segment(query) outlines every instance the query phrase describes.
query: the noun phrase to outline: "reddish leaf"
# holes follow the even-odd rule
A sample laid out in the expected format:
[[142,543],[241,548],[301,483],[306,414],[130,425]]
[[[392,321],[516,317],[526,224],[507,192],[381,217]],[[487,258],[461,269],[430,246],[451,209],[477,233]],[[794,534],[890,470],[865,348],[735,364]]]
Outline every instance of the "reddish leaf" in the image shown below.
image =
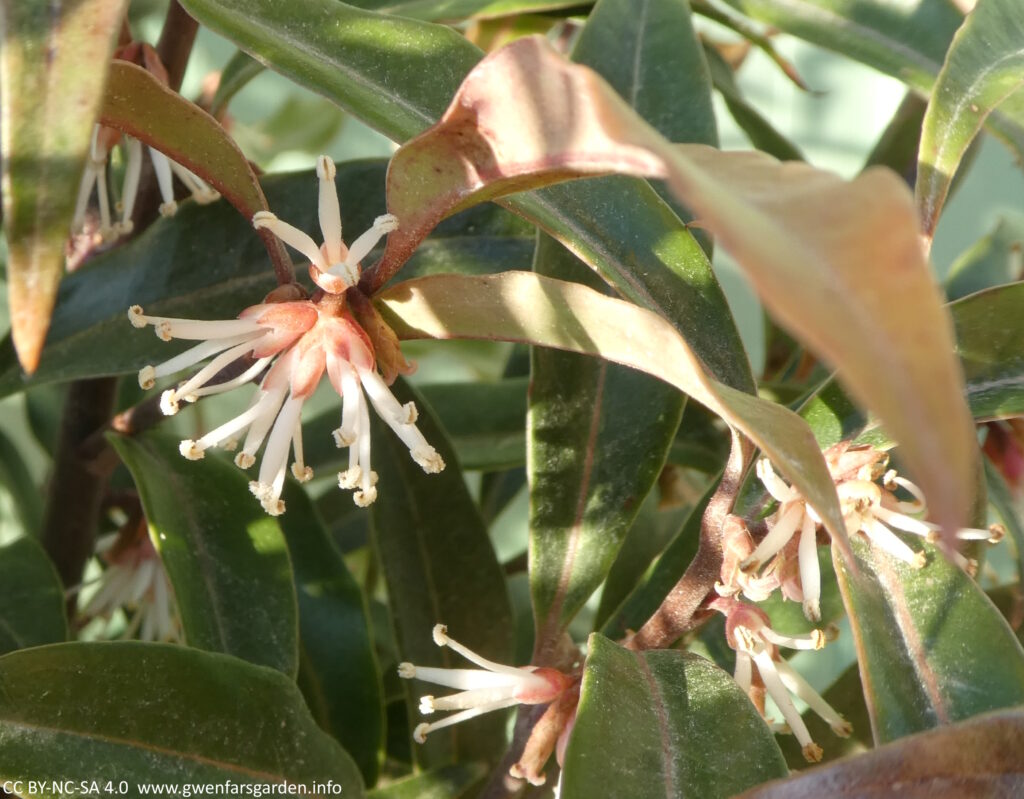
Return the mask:
[[885,168],[870,169],[851,183],[803,164],[782,164],[758,153],[725,153],[695,145],[672,145],[641,120],[593,71],[567,62],[540,38],[520,39],[482,61],[469,75],[439,123],[401,148],[393,158],[388,179],[389,209],[401,219],[402,228],[390,237],[381,263],[364,278],[370,287],[380,287],[443,216],[482,200],[575,177],[612,172],[661,177],[744,268],[772,313],[823,358],[840,368],[840,376],[858,400],[877,413],[902,448],[902,457],[928,496],[936,519],[949,530],[966,523],[977,452],[960,371],[954,356],[951,324],[921,249],[913,197],[900,178]]

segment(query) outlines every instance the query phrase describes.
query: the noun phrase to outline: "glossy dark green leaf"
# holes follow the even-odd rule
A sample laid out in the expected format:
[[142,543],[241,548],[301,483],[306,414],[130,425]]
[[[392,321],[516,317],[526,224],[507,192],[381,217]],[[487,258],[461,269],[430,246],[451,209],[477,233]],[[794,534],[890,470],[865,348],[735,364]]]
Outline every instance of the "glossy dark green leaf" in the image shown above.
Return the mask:
[[298,684],[317,723],[336,738],[357,763],[366,785],[375,784],[378,772],[378,753],[384,737],[384,712],[381,682],[363,593],[346,566],[341,554],[329,539],[321,521],[305,491],[289,480],[283,494],[288,510],[278,520],[286,541],[294,573],[299,615],[299,659]]
[[260,665],[271,666],[293,677],[297,670],[298,623],[295,590],[286,543],[276,520],[263,512],[248,490],[248,477],[224,459],[209,455],[198,464],[180,456],[177,441],[155,433],[132,438],[111,435],[110,440],[131,472],[138,487],[153,541],[173,586],[187,644],[193,647],[227,653]]
[[947,277],[945,288],[949,301],[954,301],[976,292],[995,286],[1018,281],[1024,278],[1024,215],[1014,212],[1006,212],[1001,215],[993,229],[954,262]]
[[785,763],[772,734],[747,697],[729,675],[699,656],[672,650],[633,652],[620,647],[598,634],[591,635],[577,718],[566,754],[560,796],[564,799],[590,799],[597,796],[634,796],[649,799],[699,796],[703,799],[724,799],[755,785],[787,774]]
[[[963,22],[963,15],[950,0],[921,0],[911,3],[896,3],[879,0],[725,0],[733,7],[761,21],[813,43],[859,61],[902,81],[912,88],[925,94],[931,93],[955,33]],[[1019,158],[1024,156],[1024,93],[1018,92],[1006,101],[988,120],[988,126]]]
[[[536,631],[534,662],[544,663],[575,615],[604,579],[642,503],[660,473],[683,411],[684,394],[653,377],[597,358],[534,347],[532,362],[529,419],[528,469],[530,490],[530,575]],[[534,267],[539,274],[583,283],[600,290],[602,282],[558,243],[541,234]]]
[[1019,796],[1024,789],[1024,767],[1021,762],[1019,742],[1024,734],[1024,713],[1018,710],[991,714],[959,724],[949,725],[890,744],[860,756],[809,770],[790,779],[750,790],[735,799],[816,799],[826,796],[842,799],[872,799],[897,796],[907,799],[983,799]]
[[768,153],[781,160],[804,160],[802,153],[794,144],[772,126],[770,122],[745,98],[736,82],[732,69],[714,46],[706,43],[703,48],[714,87],[720,94],[734,120],[747,136],[755,148]]
[[[323,95],[398,142],[411,138],[439,119],[465,75],[483,54],[463,37],[443,27],[354,9],[336,0],[302,0],[285,10],[273,0],[185,0],[184,4],[200,22],[227,37],[262,62],[304,86]],[[564,243],[626,297],[665,316],[687,336],[714,374],[726,384],[748,391],[755,389],[746,356],[720,287],[696,241],[654,190],[635,179],[607,178],[575,186],[559,186],[503,200],[502,204],[529,218]],[[304,19],[317,19],[316,25],[305,25]]]
[[0,152],[2,174],[3,226],[8,248],[7,279],[12,331],[24,368],[31,373],[36,369],[64,268],[65,250],[79,184],[105,82],[106,70],[127,0],[97,0],[83,14],[75,3],[55,4],[6,0],[0,4],[0,29],[3,33],[3,46],[0,50],[0,81],[3,85],[0,112],[5,124]]
[[[399,658],[423,666],[467,667],[463,660],[446,648],[437,648],[431,638],[432,627],[439,623],[447,624],[450,636],[491,660],[510,663],[514,639],[512,613],[503,575],[479,513],[465,485],[454,452],[427,408],[420,402],[419,429],[445,460],[447,468],[439,474],[425,474],[410,456],[406,447],[383,423],[375,420],[373,431],[373,468],[379,473],[378,498],[372,507],[373,538],[387,586]],[[504,747],[503,714],[495,714],[430,734],[425,745],[415,745],[414,757],[425,765],[438,765],[453,760],[493,760]],[[401,380],[391,387],[401,403],[416,398]],[[435,694],[437,690],[414,682],[408,688],[409,695]]]
[[471,790],[482,782],[488,771],[484,764],[470,762],[443,766],[396,781],[368,793],[368,799],[459,799],[472,795]]
[[[1024,18],[1017,0],[979,0],[954,38],[935,84],[922,127],[916,194],[925,236],[933,235],[951,183],[963,157],[988,115],[1024,84]],[[1018,117],[1018,123],[1024,122],[1024,117]]]
[[1024,703],[1024,651],[1002,616],[973,580],[927,543],[928,564],[917,571],[857,539],[853,541],[856,573],[836,555],[836,572],[854,632],[863,685],[877,744],[992,710]]
[[[0,397],[33,384],[126,373],[171,357],[177,349],[127,326],[127,307],[138,302],[150,313],[191,318],[233,318],[245,307],[259,302],[276,285],[272,268],[250,224],[224,202],[204,207],[187,202],[173,218],[158,221],[140,237],[98,257],[64,281],[40,367],[30,381],[23,379],[9,339],[0,346]],[[534,239],[530,226],[494,206],[483,206],[448,219],[422,247],[407,267],[409,274],[526,268],[532,257]],[[374,160],[338,164],[337,178],[346,236],[354,237],[371,225],[374,217],[385,210],[383,191],[386,162]],[[312,171],[265,178],[264,183],[270,204],[280,217],[310,232],[317,227],[317,189]]]
[[65,641],[68,636],[63,587],[53,565],[39,543],[31,536],[24,536],[0,547],[0,585],[4,586],[0,594],[0,654],[24,648]]
[[694,557],[698,549],[702,518],[708,502],[717,487],[718,479],[713,479],[698,502],[690,511],[680,529],[651,567],[646,576],[604,622],[600,632],[614,639],[624,638],[630,631],[637,631],[656,612],[665,598],[676,584]]
[[16,793],[34,799],[57,799],[69,793],[53,787],[52,780],[99,780],[102,786],[112,780],[116,794],[121,780],[128,781],[127,795],[139,795],[138,784],[233,783],[250,788],[283,789],[286,783],[307,785],[311,795],[315,783],[340,785],[344,796],[361,798],[364,794],[357,767],[337,743],[317,728],[292,680],[278,672],[223,655],[173,645],[122,642],[60,644],[12,653],[0,659],[0,682],[4,687],[4,700],[0,707],[0,780],[47,780],[44,788]]

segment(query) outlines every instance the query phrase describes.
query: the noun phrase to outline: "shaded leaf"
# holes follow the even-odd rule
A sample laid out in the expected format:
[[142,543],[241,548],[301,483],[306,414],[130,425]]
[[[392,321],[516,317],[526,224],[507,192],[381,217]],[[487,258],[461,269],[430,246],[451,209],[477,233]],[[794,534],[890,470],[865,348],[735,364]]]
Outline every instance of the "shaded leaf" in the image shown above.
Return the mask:
[[31,374],[37,367],[64,266],[64,253],[80,180],[118,28],[127,0],[97,0],[84,14],[77,4],[53,4],[5,0],[0,5],[0,28],[4,39],[0,55],[0,78],[4,86],[0,99],[0,116],[4,121],[0,158],[2,172],[3,228],[8,248],[7,277],[12,333],[24,369]]
[[932,502],[934,517],[950,532],[965,521],[977,453],[959,372],[953,356],[950,324],[920,248],[914,203],[901,180],[886,169],[869,170],[850,183],[800,163],[781,164],[758,153],[725,153],[695,145],[671,145],[638,118],[590,70],[564,62],[542,39],[533,37],[517,41],[485,59],[467,78],[440,123],[396,152],[389,170],[388,208],[404,221],[401,229],[390,235],[378,270],[389,276],[437,221],[452,211],[503,194],[567,178],[610,171],[662,177],[746,270],[762,299],[781,322],[842,371],[842,379],[858,399],[876,412],[902,446],[902,456]]
[[15,519],[15,523],[19,525],[23,533],[33,536],[37,535],[41,529],[43,509],[42,498],[36,483],[28,469],[24,457],[15,444],[2,428],[0,430],[0,484],[9,494],[12,502]]
[[288,510],[278,520],[286,541],[294,573],[299,616],[299,655],[298,684],[317,723],[338,740],[357,763],[366,785],[376,783],[378,771],[378,752],[384,738],[384,712],[381,682],[363,593],[328,536],[305,490],[288,480],[283,495]]
[[236,94],[265,69],[264,65],[260,63],[242,51],[236,51],[221,71],[217,88],[208,112],[217,119],[225,112],[229,104]]
[[[124,317],[129,306],[138,302],[151,314],[192,318],[233,318],[246,306],[258,303],[275,285],[274,274],[249,223],[224,202],[204,207],[187,202],[173,218],[160,220],[138,238],[99,256],[64,280],[40,368],[30,381],[23,380],[9,339],[0,346],[0,397],[28,386],[55,381],[127,373],[171,357],[179,346],[130,330]],[[423,245],[407,267],[411,274],[420,273],[497,270],[526,266],[533,256],[533,229],[495,206],[482,206],[444,222]],[[339,163],[336,173],[346,234],[352,237],[371,226],[374,216],[385,211],[383,192],[385,161]],[[303,229],[313,230],[317,224],[316,178],[310,171],[264,178],[267,194],[276,213]]]
[[56,570],[40,544],[31,536],[24,536],[0,548],[0,585],[4,586],[0,594],[0,654],[24,648],[65,641],[68,636],[64,592]]
[[1017,0],[979,0],[952,41],[943,66],[937,78],[922,126],[917,183],[915,189],[924,235],[929,238],[933,235],[953,177],[968,147],[991,112],[1024,84],[1024,23]]
[[978,241],[954,262],[947,277],[945,288],[948,299],[954,301],[976,292],[995,286],[1020,281],[1024,276],[1024,215],[1014,212],[1006,212],[1001,215],[993,229]]
[[[567,626],[605,577],[643,501],[659,475],[682,414],[684,398],[676,389],[648,375],[596,358],[537,347],[533,350],[528,424],[529,442],[527,463],[530,489],[529,567],[536,631],[534,663],[545,664]],[[600,280],[556,242],[541,233],[534,267],[538,274],[577,281],[601,289]]]
[[294,676],[297,670],[297,613],[295,591],[287,549],[277,520],[265,514],[249,493],[247,476],[224,460],[209,456],[199,465],[180,457],[177,441],[154,433],[132,438],[111,435],[109,439],[132,474],[139,491],[153,541],[173,586],[186,641],[192,647],[226,653]]
[[1017,796],[1024,790],[1024,764],[1020,755],[1019,742],[1024,734],[1024,713],[1017,711],[991,714],[970,721],[919,734],[857,757],[809,770],[786,781],[779,781],[748,791],[735,799],[816,799],[825,795],[842,799],[881,799],[895,795],[909,799],[982,799]]
[[773,735],[746,696],[729,675],[699,656],[670,650],[634,652],[621,648],[599,634],[591,635],[578,713],[566,754],[560,796],[566,799],[601,796],[674,797],[684,796],[729,797],[749,787],[788,773]]
[[1024,528],[1009,487],[1003,477],[995,467],[986,458],[984,466],[988,500],[1012,540],[1017,559],[1016,569],[1018,581],[1024,580]]
[[876,744],[992,710],[1024,703],[1024,651],[999,612],[972,579],[927,544],[928,564],[917,571],[856,539],[852,542],[857,573],[838,556],[834,556],[836,571],[854,633],[863,684]]
[[[436,623],[446,624],[452,637],[491,660],[510,662],[514,639],[512,613],[504,579],[480,515],[464,483],[454,452],[426,407],[419,402],[419,429],[447,463],[441,474],[425,475],[393,432],[374,417],[374,467],[379,475],[379,500],[373,504],[371,516],[374,542],[388,587],[389,604],[400,659],[422,666],[466,667],[461,658],[433,643],[430,632]],[[413,755],[424,765],[439,765],[452,760],[494,760],[503,748],[505,736],[502,714],[496,714],[431,734],[424,745],[417,745]],[[391,389],[402,403],[416,398],[408,386],[398,380]],[[417,696],[437,691],[414,682],[406,684],[408,694]]]
[[[0,682],[4,687],[4,701],[0,707],[0,778],[41,780],[43,775],[71,779],[126,781],[130,783],[243,783],[306,784],[312,794],[313,782],[340,784],[346,797],[364,796],[357,767],[337,743],[317,728],[293,682],[278,671],[255,666],[234,658],[171,645],[122,642],[58,644],[9,654],[0,659]],[[22,794],[41,799],[64,796],[48,779],[41,791]],[[96,772],[99,765],[111,769],[110,775]]]

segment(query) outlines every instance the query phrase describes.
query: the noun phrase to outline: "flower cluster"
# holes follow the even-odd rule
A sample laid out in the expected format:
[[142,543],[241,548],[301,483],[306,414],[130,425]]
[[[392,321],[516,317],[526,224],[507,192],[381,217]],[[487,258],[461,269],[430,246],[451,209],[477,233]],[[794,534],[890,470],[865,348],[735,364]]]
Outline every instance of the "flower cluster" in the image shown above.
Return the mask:
[[114,612],[120,609],[130,613],[130,622],[120,636],[126,639],[137,634],[142,641],[161,641],[176,642],[181,640],[181,626],[172,588],[159,556],[144,529],[130,541],[118,534],[112,534],[97,540],[96,553],[106,564],[106,568],[97,580],[98,587],[80,611],[83,616],[89,618],[103,617],[109,619]]
[[[437,711],[458,711],[432,723],[421,723],[414,729],[414,739],[419,743],[424,743],[429,733],[470,719],[485,713],[519,705],[551,705],[545,717],[550,713],[559,718],[548,725],[541,718],[530,741],[545,739],[543,744],[528,744],[520,761],[512,766],[510,772],[514,777],[523,778],[536,785],[544,784],[544,777],[541,770],[557,739],[560,762],[575,713],[576,699],[573,695],[566,704],[557,701],[568,695],[577,681],[554,668],[532,667],[511,667],[487,660],[448,636],[446,627],[440,623],[433,628],[433,640],[440,647],[449,647],[480,668],[476,669],[453,669],[416,666],[405,661],[398,666],[398,675],[404,679],[417,679],[437,685],[459,689],[459,693],[441,697],[426,695],[420,698],[420,712],[427,716]],[[554,735],[536,735],[547,731],[547,727],[552,727]]]
[[[778,646],[799,650],[819,650],[826,644],[826,636],[820,629],[803,636],[785,636],[770,628],[768,616],[759,609],[731,598],[717,598],[709,606],[726,616],[726,639],[736,653],[735,680],[748,695],[761,713],[765,715],[763,686],[783,715],[786,727],[769,722],[773,728],[792,731],[800,744],[804,757],[810,762],[821,761],[822,749],[813,740],[793,702],[794,696],[802,700],[841,737],[848,737],[852,731],[851,725],[834,710],[779,653]],[[755,685],[755,669],[760,685]]]
[[[177,338],[201,342],[160,365],[143,367],[138,376],[141,387],[152,388],[156,381],[211,358],[210,362],[182,384],[161,394],[161,408],[168,416],[177,412],[181,404],[236,388],[262,376],[247,410],[198,439],[181,441],[181,455],[192,460],[201,459],[210,447],[234,448],[241,433],[246,435],[234,462],[243,470],[253,466],[260,446],[267,442],[257,478],[249,487],[269,514],[278,515],[286,509],[281,498],[290,452],[295,453],[291,471],[299,481],[310,480],[313,471],[304,463],[300,417],[303,404],[313,393],[324,374],[344,401],[340,427],[333,434],[338,447],[349,447],[349,467],[339,474],[339,487],[355,490],[354,503],[364,507],[377,497],[376,476],[371,467],[369,403],[409,449],[412,457],[428,474],[443,470],[445,463],[416,427],[417,413],[414,403],[400,404],[378,372],[373,345],[345,302],[344,292],[359,280],[359,262],[385,234],[396,228],[395,217],[383,216],[348,249],[344,244],[337,196],[334,186],[335,164],[322,155],[317,168],[320,185],[320,220],[325,242],[319,249],[308,235],[264,212],[255,215],[253,225],[270,231],[311,258],[310,272],[324,291],[317,299],[262,303],[246,309],[234,320],[204,321],[148,316],[138,305],[129,309],[129,319],[135,327],[153,326],[158,337],[166,341]],[[222,377],[232,368],[238,373]]]
[[[86,167],[80,183],[75,210],[72,221],[72,236],[84,232],[89,203],[94,191],[97,196],[100,224],[96,234],[100,242],[112,241],[131,232],[133,215],[142,169],[143,143],[112,128],[96,124],[94,128]],[[204,204],[217,200],[220,195],[195,174],[152,147],[148,148],[162,200],[159,210],[162,216],[171,216],[177,211],[177,204],[174,198],[173,177],[177,177],[189,191],[196,202]],[[133,43],[117,51],[116,57],[123,60],[140,61],[146,69],[165,85],[168,81],[167,71],[151,46],[144,44]],[[120,200],[112,209],[107,180],[107,164],[112,150],[123,139],[126,162]],[[114,210],[120,212],[120,220],[114,221]]]

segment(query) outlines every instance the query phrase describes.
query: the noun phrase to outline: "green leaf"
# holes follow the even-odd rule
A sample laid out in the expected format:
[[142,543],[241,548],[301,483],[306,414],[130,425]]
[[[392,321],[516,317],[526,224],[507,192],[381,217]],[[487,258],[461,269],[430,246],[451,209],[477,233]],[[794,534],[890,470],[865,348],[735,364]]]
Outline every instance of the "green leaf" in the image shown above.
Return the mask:
[[368,793],[368,799],[459,799],[470,796],[470,790],[481,783],[488,771],[485,765],[480,763],[461,763],[443,766],[393,782],[384,787],[378,788]]
[[949,301],[955,301],[975,292],[995,286],[1020,281],[1024,275],[1024,215],[1011,211],[1001,214],[993,229],[954,262],[947,277],[945,288]]
[[1024,84],[1024,23],[1017,0],[979,0],[954,38],[935,84],[922,127],[917,182],[915,189],[924,234],[930,238],[933,234],[952,180],[967,149],[990,113]]
[[719,480],[713,479],[704,494],[690,511],[680,529],[651,567],[647,575],[604,622],[600,632],[614,639],[619,639],[640,628],[658,609],[671,590],[677,583],[696,554],[699,543],[703,514],[711,497],[718,486]]
[[1024,790],[1024,780],[1018,743],[1024,735],[1024,714],[1020,710],[992,714],[910,737],[856,757],[809,770],[786,781],[778,781],[748,791],[735,799],[818,799],[823,796],[852,799],[898,795],[907,799],[965,799],[971,797],[1017,796]]
[[[435,624],[446,624],[452,637],[491,660],[509,663],[515,638],[512,612],[503,576],[479,512],[464,483],[454,451],[422,402],[417,404],[421,412],[417,423],[425,438],[436,448],[448,466],[439,474],[426,475],[411,458],[406,447],[383,422],[373,418],[374,466],[379,475],[378,500],[373,504],[371,517],[374,542],[387,584],[390,608],[400,658],[420,666],[465,667],[461,659],[433,644],[431,633]],[[493,761],[503,749],[505,736],[501,713],[431,734],[424,745],[416,745],[415,758],[424,765],[440,765],[453,759]],[[408,386],[400,380],[391,387],[401,403],[416,399]],[[421,686],[411,694],[432,693],[437,689]]]
[[10,495],[17,524],[25,534],[35,536],[41,529],[43,505],[39,490],[26,465],[24,456],[4,430],[0,429],[0,484]]
[[[676,389],[650,376],[597,358],[535,347],[532,355],[528,460],[530,495],[530,577],[536,631],[534,663],[546,663],[565,629],[605,577],[633,520],[660,472],[681,417],[685,398]],[[558,243],[542,234],[534,267],[538,274],[581,282],[599,290],[601,282]]]
[[621,648],[598,634],[591,635],[577,718],[566,754],[560,796],[564,799],[604,796],[666,797],[695,796],[726,799],[749,787],[787,774],[786,766],[772,733],[732,678],[701,657],[672,650],[634,652]]
[[83,14],[76,4],[52,4],[5,0],[0,5],[0,26],[5,41],[0,54],[0,81],[4,86],[0,102],[0,115],[5,123],[0,152],[3,204],[3,228],[8,248],[7,276],[12,332],[24,369],[31,374],[37,366],[64,267],[64,249],[69,233],[77,192],[118,29],[127,0],[98,0]]
[[285,6],[275,0],[184,0],[183,7],[204,26],[228,38],[256,59],[300,85],[324,95],[385,134],[400,141],[415,135],[439,117],[463,76],[483,55],[458,32],[442,26],[361,10],[334,0],[294,0]]
[[853,628],[863,684],[876,742],[881,744],[909,734],[958,721],[983,712],[1024,703],[1024,651],[1003,618],[975,582],[930,545],[925,545],[929,562],[917,571],[857,539],[852,542],[856,563],[847,565],[837,553],[833,555],[839,583]]
[[0,596],[0,654],[24,648],[65,641],[68,636],[63,587],[51,561],[36,540],[28,535],[0,547],[0,582],[3,586]]
[[295,589],[286,545],[277,521],[265,514],[248,491],[246,475],[223,459],[207,456],[200,465],[181,458],[176,441],[155,433],[131,438],[111,435],[109,439],[132,474],[141,497],[150,532],[173,587],[187,643],[192,647],[227,653],[257,664],[271,666],[293,677],[297,670],[297,615]]
[[[126,373],[171,357],[178,349],[154,337],[129,329],[126,319],[127,308],[136,302],[153,314],[193,318],[233,318],[246,306],[258,303],[275,285],[274,274],[249,223],[224,202],[204,207],[187,202],[173,218],[160,220],[138,238],[97,257],[64,280],[40,367],[31,380],[24,381],[9,339],[0,348],[0,397],[28,386],[49,382]],[[482,206],[445,221],[423,245],[408,266],[410,274],[467,271],[475,272],[525,267],[533,256],[533,228],[495,206]],[[374,160],[338,164],[337,179],[346,234],[351,237],[368,228],[376,215],[385,212],[383,191],[386,162]],[[317,198],[315,177],[309,172],[266,177],[264,183],[270,203],[279,216],[307,231],[317,227]]]
[[137,795],[139,783],[261,783],[283,788],[285,783],[307,785],[312,795],[314,783],[339,783],[346,798],[364,796],[358,769],[339,745],[317,728],[293,682],[278,672],[229,657],[171,645],[120,642],[59,644],[9,654],[0,659],[0,682],[4,687],[4,700],[0,708],[0,777],[4,780],[47,780],[45,788],[17,793],[35,799],[56,799],[68,794],[52,787],[51,779],[98,780],[102,786],[107,781],[128,781],[128,795]]
[[381,682],[363,593],[346,566],[341,554],[330,540],[305,490],[288,480],[283,495],[288,510],[278,520],[286,541],[294,573],[299,615],[299,660],[298,683],[318,724],[337,739],[356,762],[367,785],[375,784],[378,772],[378,752],[384,739],[384,712]]
[[[302,0],[285,11],[273,0],[185,0],[184,5],[201,23],[228,38],[261,61],[301,85],[323,95],[396,141],[412,138],[440,118],[464,76],[484,54],[460,35],[440,26],[357,10],[335,0]],[[636,180],[610,178],[578,186],[561,186],[503,200],[502,204],[534,221],[572,250],[628,298],[663,314],[684,332],[718,378],[731,386],[753,392],[754,383],[742,344],[723,295],[706,258],[686,228],[651,188]]]

